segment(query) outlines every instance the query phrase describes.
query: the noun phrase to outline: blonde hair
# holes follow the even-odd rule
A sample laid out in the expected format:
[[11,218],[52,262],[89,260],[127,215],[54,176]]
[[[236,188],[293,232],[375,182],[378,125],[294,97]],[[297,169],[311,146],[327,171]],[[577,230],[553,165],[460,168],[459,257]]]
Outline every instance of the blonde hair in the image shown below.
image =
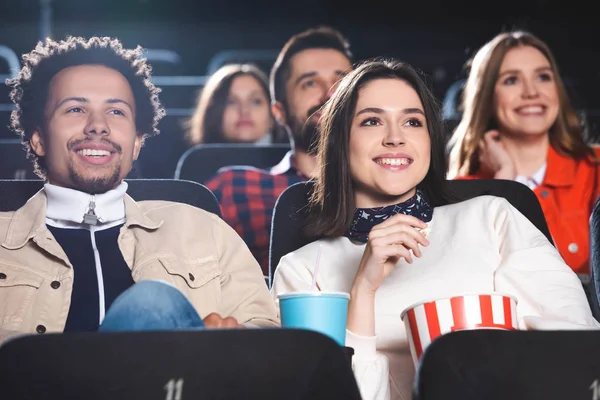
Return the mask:
[[516,31],[498,35],[478,50],[470,65],[470,72],[462,96],[463,115],[449,142],[450,151],[449,178],[477,173],[480,167],[479,162],[479,145],[486,131],[490,130],[494,117],[494,91],[500,68],[506,54],[513,48],[523,46],[531,46],[540,51],[547,59],[553,72],[559,99],[559,114],[549,133],[550,145],[557,151],[572,158],[581,159],[589,156],[594,157],[593,150],[584,142],[582,128],[579,119],[570,101],[563,82],[559,73],[557,64],[548,46],[538,38],[528,32]]

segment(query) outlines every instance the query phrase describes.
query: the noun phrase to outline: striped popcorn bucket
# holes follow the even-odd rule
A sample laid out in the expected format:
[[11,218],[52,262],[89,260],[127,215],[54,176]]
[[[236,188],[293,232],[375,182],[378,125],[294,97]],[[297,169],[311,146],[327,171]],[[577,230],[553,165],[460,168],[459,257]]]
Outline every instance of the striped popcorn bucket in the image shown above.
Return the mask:
[[401,313],[401,318],[404,322],[415,366],[428,345],[436,338],[444,334],[460,330],[479,329],[489,329],[512,330],[517,329],[517,323],[516,308],[517,300],[509,295],[497,293],[490,294],[470,294],[418,303],[407,308]]

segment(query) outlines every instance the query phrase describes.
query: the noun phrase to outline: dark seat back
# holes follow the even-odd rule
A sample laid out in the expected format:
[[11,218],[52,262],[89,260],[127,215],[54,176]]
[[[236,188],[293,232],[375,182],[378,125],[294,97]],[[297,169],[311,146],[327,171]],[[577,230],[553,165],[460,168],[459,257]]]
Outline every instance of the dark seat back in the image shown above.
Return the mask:
[[153,332],[53,334],[22,337],[8,342],[0,348],[0,385],[3,399],[18,400],[31,399],[42,400],[51,399],[122,400],[143,399],[152,400],[213,399],[324,399],[360,400],[360,394],[349,363],[342,348],[330,338],[312,331],[284,329],[242,329],[238,330],[216,330]]
[[413,400],[440,400],[445,399],[478,400],[533,399],[556,400],[600,399],[600,331],[520,331],[474,330],[446,334],[433,341],[422,356],[415,381]]
[[175,179],[184,179],[202,183],[206,183],[209,179],[215,175],[220,168],[230,166],[250,166],[262,169],[267,169],[276,165],[281,161],[290,148],[289,144],[275,144],[262,146],[249,144],[206,144],[202,145],[198,145],[189,149],[183,154],[179,160],[175,174]]
[[0,179],[38,179],[37,175],[34,174],[32,162],[26,158],[26,152],[19,139],[0,139]]

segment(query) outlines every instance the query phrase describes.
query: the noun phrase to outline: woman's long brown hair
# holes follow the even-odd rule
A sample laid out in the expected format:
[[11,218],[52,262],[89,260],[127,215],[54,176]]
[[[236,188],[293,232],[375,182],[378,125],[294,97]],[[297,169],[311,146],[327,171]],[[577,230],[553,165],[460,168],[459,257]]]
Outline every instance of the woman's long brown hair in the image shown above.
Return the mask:
[[557,64],[553,55],[548,46],[538,38],[528,32],[516,31],[500,34],[483,46],[476,54],[472,61],[468,78],[463,93],[463,115],[449,142],[450,151],[449,178],[477,173],[480,169],[478,149],[485,133],[494,127],[494,91],[500,68],[505,56],[511,49],[521,46],[531,46],[540,51],[547,59],[553,72],[558,94],[559,104],[559,112],[556,120],[549,132],[550,145],[560,153],[576,159],[595,158],[592,149],[585,143],[582,126],[576,112],[572,106],[564,85],[559,73]]

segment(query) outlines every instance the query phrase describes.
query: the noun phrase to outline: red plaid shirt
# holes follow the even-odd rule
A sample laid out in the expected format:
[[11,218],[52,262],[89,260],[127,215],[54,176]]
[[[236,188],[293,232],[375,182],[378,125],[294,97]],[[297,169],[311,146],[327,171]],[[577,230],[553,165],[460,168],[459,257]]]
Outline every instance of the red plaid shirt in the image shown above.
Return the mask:
[[293,167],[292,151],[290,151],[279,164],[269,171],[250,167],[228,167],[220,169],[216,176],[205,184],[215,195],[220,204],[223,219],[241,236],[261,266],[264,275],[268,277],[269,245],[273,208],[279,196],[289,185],[308,180]]

